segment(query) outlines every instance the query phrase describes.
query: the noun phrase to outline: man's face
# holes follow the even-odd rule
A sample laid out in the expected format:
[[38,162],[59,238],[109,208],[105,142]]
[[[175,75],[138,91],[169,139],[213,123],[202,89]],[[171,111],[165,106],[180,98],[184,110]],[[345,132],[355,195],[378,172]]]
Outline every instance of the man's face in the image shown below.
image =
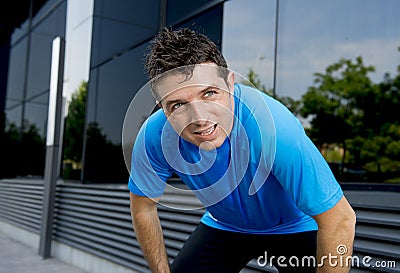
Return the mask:
[[234,115],[234,101],[233,97],[234,73],[229,73],[227,82],[220,76],[215,65],[196,65],[193,71],[193,75],[188,79],[183,73],[174,73],[163,78],[157,83],[156,91],[165,114],[175,131],[186,140],[205,150],[211,150],[221,146],[232,130]]

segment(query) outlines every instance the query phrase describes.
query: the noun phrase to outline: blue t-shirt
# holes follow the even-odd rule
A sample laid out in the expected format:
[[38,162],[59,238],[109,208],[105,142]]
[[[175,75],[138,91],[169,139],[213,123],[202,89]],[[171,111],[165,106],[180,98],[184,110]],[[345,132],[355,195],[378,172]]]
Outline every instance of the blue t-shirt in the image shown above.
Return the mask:
[[128,187],[132,193],[143,196],[158,197],[163,194],[167,180],[175,172],[207,208],[201,220],[204,224],[221,229],[239,232],[261,234],[281,234],[317,230],[317,225],[311,216],[319,214],[332,208],[342,197],[343,193],[325,160],[306,134],[299,120],[281,103],[253,88],[235,83],[234,113],[235,117],[232,131],[221,146],[211,151],[205,151],[180,137],[171,126],[161,109],[149,117],[142,127],[136,139],[132,154],[131,172]]

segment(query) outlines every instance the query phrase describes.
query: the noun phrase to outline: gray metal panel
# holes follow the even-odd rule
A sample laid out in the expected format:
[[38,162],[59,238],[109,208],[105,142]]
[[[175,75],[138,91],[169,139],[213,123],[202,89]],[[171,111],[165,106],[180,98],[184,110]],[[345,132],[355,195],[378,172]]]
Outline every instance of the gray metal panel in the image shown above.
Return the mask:
[[0,219],[24,229],[28,230],[34,233],[38,234],[40,230],[41,218],[41,213],[43,198],[43,180],[25,179],[13,179],[11,180],[0,180]]
[[[133,232],[130,220],[128,193],[123,187],[119,189],[95,186],[75,185],[59,186],[58,193],[58,209],[57,224],[61,227],[56,229],[55,238],[62,238],[67,242],[66,238],[74,242],[75,247],[81,247],[90,252],[99,251],[107,258],[116,262],[122,260],[123,264],[137,270],[139,265],[143,271],[146,265],[142,257],[140,249]],[[376,260],[382,260],[397,259],[398,239],[399,212],[389,208],[384,210],[368,207],[364,209],[358,205],[357,209],[358,223],[357,236],[355,246],[355,254],[360,255],[366,252]],[[177,210],[172,208],[184,205],[188,208],[199,208],[200,204],[193,194],[186,192],[179,194],[167,191],[162,200],[163,205],[158,206],[159,214],[164,233],[168,256],[171,262],[188,237],[198,224],[205,209],[191,210]],[[254,259],[241,273],[260,272],[277,272],[272,267],[260,268]],[[114,255],[123,250],[128,252],[124,255]],[[365,269],[359,268],[356,272],[369,272]]]
[[[140,248],[132,228],[129,207],[129,191],[125,188],[120,188],[73,184],[64,185],[60,184],[57,188],[54,238],[61,242],[124,265],[141,272],[146,272],[146,263],[143,258]],[[167,192],[162,202],[168,206],[158,205],[161,224],[163,228],[168,257],[172,261],[184,243],[200,221],[205,209],[193,210],[178,210],[171,208],[184,204],[195,208],[199,208],[199,201],[191,194],[186,192],[181,195]],[[258,269],[254,261],[241,272],[273,272],[270,268]]]
[[69,184],[67,185],[60,184],[57,188],[56,203],[56,210],[54,230],[54,236],[55,240],[59,241],[101,257],[131,268],[140,272],[146,272],[146,265],[133,231],[130,217],[129,202],[129,193],[126,189],[120,189],[115,187],[99,186],[94,187],[90,185]]
[[396,268],[380,268],[376,267],[372,268],[364,266],[361,262],[360,269],[370,272],[400,272],[400,233],[399,229],[400,225],[400,208],[395,206],[391,207],[367,204],[352,204],[357,216],[356,235],[354,246],[354,255],[361,257],[370,256],[372,259],[370,264],[372,265],[379,261],[381,263],[396,262]]

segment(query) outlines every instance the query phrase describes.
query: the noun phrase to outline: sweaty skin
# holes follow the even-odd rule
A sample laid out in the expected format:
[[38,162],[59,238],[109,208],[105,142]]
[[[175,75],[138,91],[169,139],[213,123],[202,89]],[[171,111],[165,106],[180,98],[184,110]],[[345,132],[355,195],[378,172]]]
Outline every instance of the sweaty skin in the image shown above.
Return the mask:
[[216,65],[204,64],[195,67],[192,75],[189,80],[185,78],[188,76],[181,74],[172,75],[161,80],[157,85],[156,90],[159,100],[159,104],[162,108],[169,122],[177,133],[184,139],[205,150],[210,150],[221,146],[232,130],[234,115],[234,100],[233,96],[234,82],[234,75],[231,71],[226,80],[218,76]]

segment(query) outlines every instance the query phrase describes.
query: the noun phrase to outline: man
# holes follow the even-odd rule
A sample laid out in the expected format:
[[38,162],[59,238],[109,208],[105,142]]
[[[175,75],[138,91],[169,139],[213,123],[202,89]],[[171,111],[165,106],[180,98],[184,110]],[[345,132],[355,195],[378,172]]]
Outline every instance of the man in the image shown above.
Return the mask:
[[[324,159],[305,133],[299,121],[279,102],[255,89],[235,83],[235,74],[228,70],[226,61],[216,46],[205,36],[188,29],[174,31],[165,29],[153,40],[146,61],[146,67],[149,74],[153,93],[161,108],[148,118],[137,136],[132,154],[132,165],[129,183],[133,226],[145,257],[152,272],[208,272],[239,272],[251,259],[265,257],[281,272],[349,272],[349,266],[343,262],[347,256],[351,255],[355,228],[355,215]],[[167,180],[173,173],[177,174],[206,207],[206,212],[197,228],[191,235],[170,266],[167,257],[156,205],[165,188]],[[315,263],[301,263],[309,257],[315,257]],[[332,256],[341,256],[342,262],[332,260]],[[338,254],[338,247],[348,250]]]

